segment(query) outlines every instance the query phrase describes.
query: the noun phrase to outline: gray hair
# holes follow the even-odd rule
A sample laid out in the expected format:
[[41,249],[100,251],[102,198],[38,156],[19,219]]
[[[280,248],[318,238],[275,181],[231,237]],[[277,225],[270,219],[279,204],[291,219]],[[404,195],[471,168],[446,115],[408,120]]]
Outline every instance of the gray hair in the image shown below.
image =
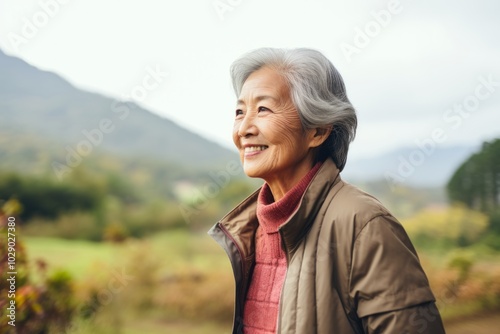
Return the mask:
[[323,54],[316,50],[304,48],[292,49],[260,48],[244,55],[231,64],[230,72],[234,91],[238,98],[244,83],[251,74],[261,68],[267,66],[277,70],[285,79],[289,86],[292,100],[297,110],[304,129],[332,127],[332,131],[329,137],[318,149],[316,156],[317,161],[331,157],[339,169],[343,169],[346,163],[349,145],[355,137],[357,122],[355,110],[347,97],[344,83],[340,74],[333,65]]

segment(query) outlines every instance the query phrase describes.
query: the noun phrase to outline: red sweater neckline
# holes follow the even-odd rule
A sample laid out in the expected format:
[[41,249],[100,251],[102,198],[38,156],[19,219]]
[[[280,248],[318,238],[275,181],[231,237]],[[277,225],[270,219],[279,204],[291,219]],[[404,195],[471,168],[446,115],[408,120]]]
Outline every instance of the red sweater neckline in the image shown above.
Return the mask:
[[322,162],[318,162],[313,167],[294,187],[287,192],[283,198],[275,202],[273,195],[269,186],[266,182],[259,192],[256,211],[259,224],[267,234],[277,232],[280,225],[286,222],[296,209],[298,206],[305,191],[322,164]]

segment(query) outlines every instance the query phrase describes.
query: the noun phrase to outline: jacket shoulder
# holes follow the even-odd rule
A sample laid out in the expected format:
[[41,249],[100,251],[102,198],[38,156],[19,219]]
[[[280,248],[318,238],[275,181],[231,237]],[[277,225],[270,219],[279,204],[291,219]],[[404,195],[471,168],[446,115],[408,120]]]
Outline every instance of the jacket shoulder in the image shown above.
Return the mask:
[[392,216],[388,209],[377,199],[373,196],[367,193],[355,186],[345,181],[341,180],[332,190],[333,196],[330,201],[326,203],[328,206],[325,212],[325,220],[330,222],[343,223],[352,222],[354,229],[358,232],[369,222],[375,218],[381,216]]

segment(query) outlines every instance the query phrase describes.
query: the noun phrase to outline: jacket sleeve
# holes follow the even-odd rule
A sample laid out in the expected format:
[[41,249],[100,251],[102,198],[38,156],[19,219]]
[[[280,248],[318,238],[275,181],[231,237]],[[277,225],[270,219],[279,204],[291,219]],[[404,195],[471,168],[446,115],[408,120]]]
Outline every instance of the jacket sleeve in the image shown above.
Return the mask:
[[349,282],[349,296],[358,316],[361,320],[365,333],[376,334],[390,333],[405,334],[438,334],[445,333],[439,313],[434,303],[435,299],[430,289],[427,278],[421,266],[415,250],[401,224],[393,217],[389,215],[375,217],[369,221],[357,235],[354,243]]
[[427,303],[394,311],[376,314],[367,316],[361,319],[363,328],[366,334],[380,334],[384,333],[405,334],[444,334],[445,332],[438,310],[434,302]]

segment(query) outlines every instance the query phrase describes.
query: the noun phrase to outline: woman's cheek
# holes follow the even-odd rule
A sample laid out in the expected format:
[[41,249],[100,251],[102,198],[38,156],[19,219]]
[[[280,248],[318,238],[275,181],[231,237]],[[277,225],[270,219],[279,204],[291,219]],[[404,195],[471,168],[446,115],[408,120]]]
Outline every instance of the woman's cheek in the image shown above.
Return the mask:
[[301,124],[299,118],[295,119],[291,116],[287,119],[281,117],[278,119],[274,120],[274,124],[270,125],[270,130],[274,138],[277,142],[281,142],[286,145],[294,147],[299,137],[302,130]]
[[240,145],[239,141],[239,137],[238,133],[239,129],[239,122],[237,121],[236,120],[233,126],[233,134],[232,132],[233,141],[236,147],[239,149],[239,145]]

